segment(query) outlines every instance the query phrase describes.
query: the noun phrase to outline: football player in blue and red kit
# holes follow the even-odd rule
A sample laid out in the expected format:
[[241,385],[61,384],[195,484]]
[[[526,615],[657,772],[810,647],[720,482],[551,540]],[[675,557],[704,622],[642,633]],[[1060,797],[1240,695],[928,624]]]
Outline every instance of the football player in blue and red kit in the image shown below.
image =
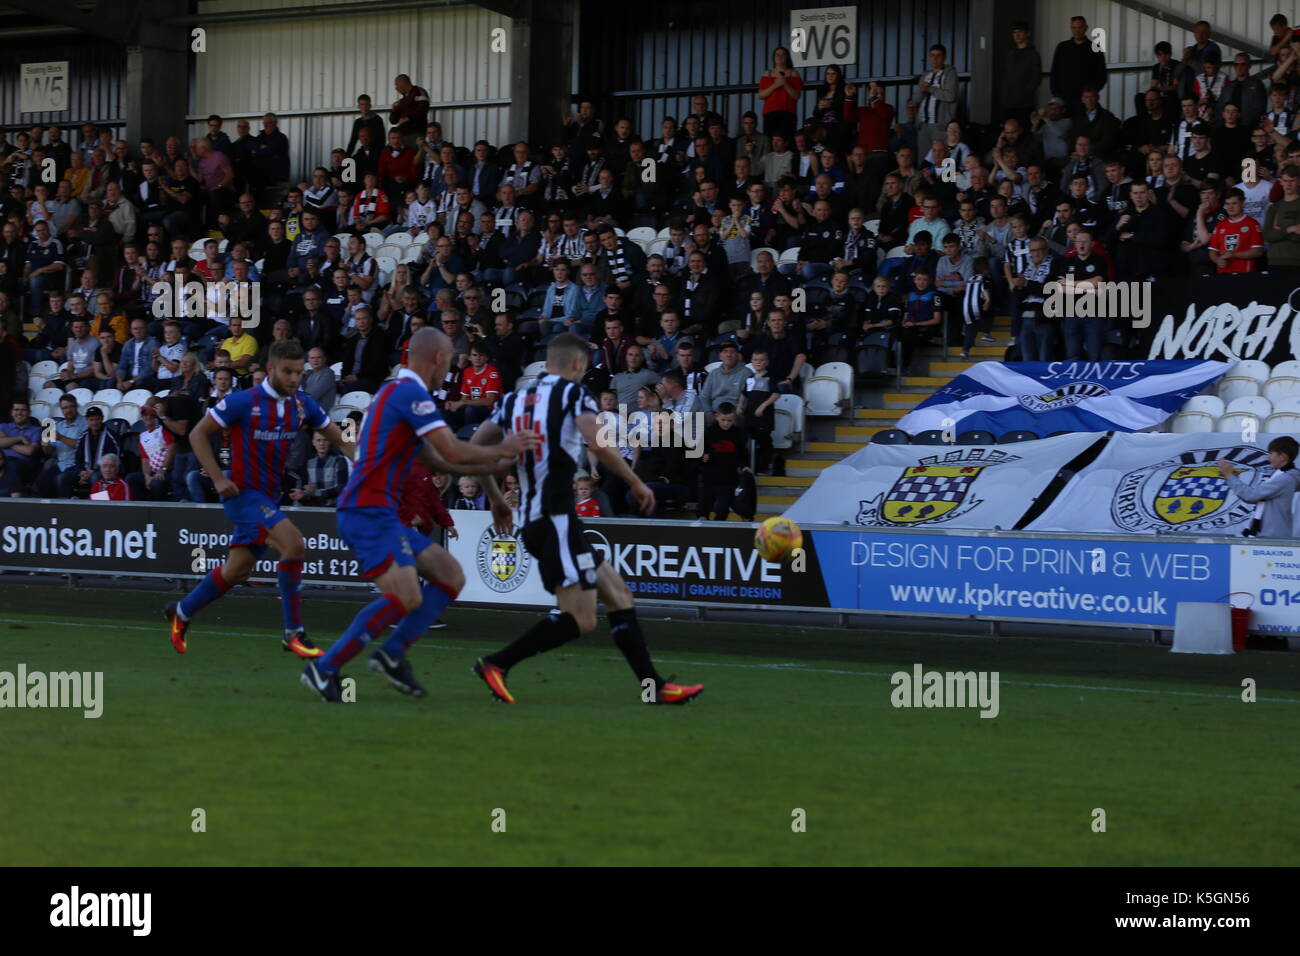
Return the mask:
[[[279,509],[283,477],[291,443],[302,429],[317,429],[351,459],[353,449],[315,400],[299,389],[304,367],[304,351],[295,340],[274,343],[269,352],[267,374],[261,385],[230,394],[215,405],[191,432],[192,449],[210,478],[234,527],[227,562],[210,571],[184,599],[165,608],[172,646],[179,654],[187,651],[187,627],[197,612],[249,578],[256,562],[270,545],[280,553],[277,574],[284,624],[283,648],[307,659],[322,654],[307,637],[302,623],[301,604],[304,540],[300,531]],[[231,471],[223,474],[216,457],[210,435],[217,431],[225,431],[231,454]]]

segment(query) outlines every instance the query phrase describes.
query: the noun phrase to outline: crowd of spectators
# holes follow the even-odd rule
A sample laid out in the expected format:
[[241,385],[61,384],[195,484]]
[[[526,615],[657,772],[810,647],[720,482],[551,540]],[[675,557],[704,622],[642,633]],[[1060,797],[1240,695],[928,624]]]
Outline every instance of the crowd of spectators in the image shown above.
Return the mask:
[[[363,94],[348,143],[291,177],[288,141],[268,112],[257,135],[240,119],[232,139],[217,115],[197,139],[127,142],[96,126],[0,133],[0,400],[13,399],[3,445],[6,493],[210,500],[213,491],[186,444],[186,431],[224,393],[259,383],[272,341],[297,338],[309,355],[305,389],[326,406],[382,385],[416,329],[434,323],[452,339],[455,365],[437,397],[454,428],[472,430],[564,330],[587,338],[593,359],[586,383],[623,435],[638,435],[637,421],[702,412],[709,428],[700,460],[630,438],[624,452],[666,505],[696,502],[700,514],[754,513],[745,493],[754,472],[783,473],[770,441],[775,401],[799,391],[808,367],[845,360],[864,378],[913,368],[919,350],[937,341],[1006,346],[1008,359],[1123,358],[1135,344],[1126,318],[1050,318],[1043,309],[1045,283],[1071,276],[1078,284],[1300,268],[1300,41],[1280,13],[1266,63],[1224,54],[1203,21],[1184,50],[1157,43],[1147,91],[1120,117],[1099,104],[1109,76],[1082,17],[1073,18],[1046,71],[1024,23],[1013,28],[1014,49],[1000,78],[1001,123],[964,123],[958,75],[943,45],[935,44],[901,116],[875,81],[858,88],[840,67],[827,67],[811,98],[783,47],[760,79],[754,111],[726,118],[698,94],[689,113],[644,131],[583,101],[551,142],[451,143],[430,111],[428,93],[402,74],[386,116]],[[58,365],[46,388],[153,392],[129,429],[64,396],[51,438],[28,420],[26,369],[45,360]],[[329,505],[346,477],[347,462],[305,436],[292,459],[285,500]],[[584,508],[623,513],[626,496],[593,466],[593,481],[577,489]],[[482,492],[468,479],[438,492],[453,507],[481,503]],[[156,283],[200,287],[194,308],[182,308]],[[255,285],[260,319],[252,329],[225,303],[247,302]],[[382,265],[374,248],[391,241],[412,253]],[[1010,341],[993,338],[993,315],[1011,315]]]

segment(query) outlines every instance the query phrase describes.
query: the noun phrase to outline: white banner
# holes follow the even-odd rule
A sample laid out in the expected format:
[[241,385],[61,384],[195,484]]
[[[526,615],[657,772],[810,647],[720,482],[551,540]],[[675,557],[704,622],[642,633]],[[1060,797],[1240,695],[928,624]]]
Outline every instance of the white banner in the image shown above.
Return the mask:
[[[1251,543],[1233,546],[1231,561],[1231,588],[1235,595],[1231,603],[1241,607],[1249,607],[1251,612],[1251,629],[1256,632],[1274,634],[1300,634],[1300,548]],[[1241,594],[1249,595],[1251,599],[1242,599]]]
[[852,6],[791,10],[789,47],[793,65],[798,68],[831,65],[843,67],[857,63],[857,8]]
[[458,599],[467,602],[553,607],[554,599],[543,586],[536,562],[517,537],[497,535],[493,530],[490,511],[451,511],[459,537],[448,541],[448,550],[459,562],[465,574],[466,584]]
[[1069,482],[1045,512],[1027,526],[1026,530],[1045,531],[1162,534],[1171,533],[1237,535],[1248,526],[1256,506],[1241,500],[1220,476],[1216,462],[1224,458],[1236,464],[1239,479],[1248,485],[1260,485],[1271,473],[1266,448],[1274,436],[1260,434],[1253,443],[1242,443],[1240,434],[1188,434],[1114,433],[1100,455]]
[[25,63],[20,65],[20,113],[61,112],[68,110],[68,60],[38,63]]
[[863,526],[982,529],[1011,529],[1061,468],[1102,437],[1096,433],[1082,433],[998,446],[869,445],[826,470],[784,515],[797,522],[843,524]]

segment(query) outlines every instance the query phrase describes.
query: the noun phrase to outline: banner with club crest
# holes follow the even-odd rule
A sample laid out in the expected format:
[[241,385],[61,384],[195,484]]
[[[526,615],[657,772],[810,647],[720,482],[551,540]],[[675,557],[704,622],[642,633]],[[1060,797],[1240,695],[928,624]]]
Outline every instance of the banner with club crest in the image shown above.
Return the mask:
[[[1275,435],[1257,435],[1253,441],[1243,443],[1241,433],[1159,434],[1115,434],[1092,462],[1076,474],[1038,517],[1026,525],[1026,530],[1076,532],[1238,535],[1247,527],[1257,507],[1240,499],[1221,476],[1217,462],[1224,459],[1233,463],[1239,479],[1248,486],[1259,485],[1272,474],[1266,448]],[[1294,532],[1300,537],[1300,511]]]
[[869,445],[825,470],[785,515],[797,522],[857,525],[863,527],[1001,529],[1013,529],[1061,468],[1105,437],[1095,433],[1082,433],[1000,446]]

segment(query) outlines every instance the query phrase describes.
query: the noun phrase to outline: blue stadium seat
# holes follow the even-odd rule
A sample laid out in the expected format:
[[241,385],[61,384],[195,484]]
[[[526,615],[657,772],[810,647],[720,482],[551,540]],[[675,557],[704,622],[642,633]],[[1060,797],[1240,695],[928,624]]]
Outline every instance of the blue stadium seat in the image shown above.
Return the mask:
[[961,433],[957,436],[956,443],[960,445],[991,445],[997,443],[995,436],[989,431],[976,429]]
[[887,429],[871,436],[868,444],[906,444],[910,443],[911,439],[908,433],[899,429]]
[[911,440],[911,445],[945,445],[951,443],[944,440],[944,432],[936,429],[932,429],[915,434]]
[[1023,430],[1016,430],[1004,434],[998,441],[999,444],[1008,444],[1021,442],[1038,440],[1039,436],[1031,431]]

